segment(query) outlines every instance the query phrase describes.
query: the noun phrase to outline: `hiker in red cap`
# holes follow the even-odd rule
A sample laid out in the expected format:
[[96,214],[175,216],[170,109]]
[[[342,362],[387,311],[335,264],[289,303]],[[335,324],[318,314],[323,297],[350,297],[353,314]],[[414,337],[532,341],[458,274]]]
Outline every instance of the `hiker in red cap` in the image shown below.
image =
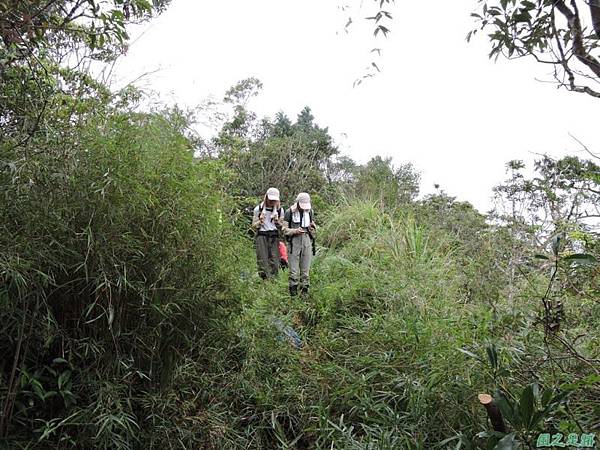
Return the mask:
[[305,295],[308,293],[309,285],[309,273],[312,256],[315,254],[315,246],[314,242],[316,227],[314,222],[313,213],[310,196],[308,193],[303,192],[297,195],[296,201],[285,213],[282,228],[288,242],[289,284],[289,291],[291,296],[296,296],[300,287],[300,294]]
[[256,253],[257,257],[258,271],[261,278],[267,279],[276,277],[280,266],[279,237],[279,231],[281,227],[284,212],[280,205],[280,194],[277,188],[271,187],[267,191],[261,203],[254,208],[252,227],[256,231],[255,244]]

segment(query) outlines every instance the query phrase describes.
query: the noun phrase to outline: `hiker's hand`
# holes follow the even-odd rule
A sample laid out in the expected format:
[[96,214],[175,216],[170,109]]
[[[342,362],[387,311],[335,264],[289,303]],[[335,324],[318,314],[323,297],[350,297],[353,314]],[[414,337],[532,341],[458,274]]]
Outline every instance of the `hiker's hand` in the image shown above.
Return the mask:
[[314,231],[316,231],[316,224],[313,222],[311,222],[309,226],[309,228],[310,228]]
[[301,228],[297,228],[295,234],[298,235],[304,234],[306,232]]

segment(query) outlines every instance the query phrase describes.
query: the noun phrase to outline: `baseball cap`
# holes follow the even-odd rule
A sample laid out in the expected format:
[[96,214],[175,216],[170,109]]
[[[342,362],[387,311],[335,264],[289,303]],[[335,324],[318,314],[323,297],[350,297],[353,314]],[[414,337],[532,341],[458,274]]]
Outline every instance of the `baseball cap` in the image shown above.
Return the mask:
[[278,189],[273,187],[272,187],[268,189],[266,193],[267,199],[279,201],[280,199],[280,194]]
[[299,205],[301,209],[306,210],[312,209],[311,208],[311,201],[310,196],[308,193],[302,192],[303,193],[299,193],[296,199],[296,201]]

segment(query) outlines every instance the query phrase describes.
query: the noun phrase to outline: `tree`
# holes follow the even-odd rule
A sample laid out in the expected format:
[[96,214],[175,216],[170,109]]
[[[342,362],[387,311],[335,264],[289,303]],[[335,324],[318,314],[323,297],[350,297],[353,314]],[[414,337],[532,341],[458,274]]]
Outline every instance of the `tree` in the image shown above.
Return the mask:
[[[551,67],[553,80],[560,86],[574,92],[583,93],[600,99],[600,90],[596,87],[600,78],[600,56],[598,49],[600,38],[600,0],[477,0],[478,9],[472,15],[476,20],[478,26],[467,34],[468,42],[475,34],[486,31],[491,44],[490,58],[502,55],[509,59],[531,57],[540,63]],[[366,19],[374,22],[374,36],[386,36],[391,30],[389,23],[393,18],[389,8],[393,0],[373,0],[375,7],[375,13]],[[378,65],[373,60],[370,71],[357,80],[356,85],[380,71]],[[352,15],[348,20],[346,30],[354,22]],[[372,53],[380,54],[380,48],[373,48]]]
[[245,199],[261,197],[268,186],[278,186],[287,202],[299,192],[324,193],[328,185],[325,172],[331,159],[339,152],[327,130],[318,125],[309,107],[305,107],[298,115],[296,121],[292,122],[283,112],[278,112],[274,121],[267,118],[258,119],[248,107],[249,100],[258,94],[263,84],[255,78],[249,78],[238,83],[227,92],[224,101],[233,105],[233,113],[231,119],[225,122],[219,134],[212,143],[216,155],[226,161],[226,165],[235,175],[230,185],[230,192],[236,196]]
[[393,166],[391,158],[384,158],[377,156],[370,160],[367,164],[358,168],[354,188],[355,192],[359,197],[378,200],[383,204],[390,207],[408,203],[417,197],[419,190],[419,183],[420,177],[413,167],[410,163],[404,164],[396,168]]
[[99,2],[95,0],[0,0],[0,64],[8,65],[24,61],[35,61],[46,54],[60,55],[64,52],[70,53],[75,46],[81,45],[92,51],[97,51],[96,56],[105,59],[110,56],[114,56],[116,50],[123,49],[128,39],[126,24],[149,19],[153,14],[161,12],[171,0],[110,0]]
[[492,46],[489,57],[505,56],[510,59],[525,57],[533,57],[539,62],[552,68],[553,77],[558,85],[572,91],[600,98],[600,90],[595,86],[600,79],[600,61],[598,51],[600,35],[600,0],[477,0],[481,8],[471,15],[476,18],[479,27],[467,35],[468,41],[476,32],[486,30]]
[[501,295],[506,290],[507,268],[507,263],[504,257],[512,242],[505,229],[492,226],[486,222],[486,216],[478,212],[474,206],[467,202],[460,202],[440,189],[434,194],[428,195],[417,203],[415,210],[419,221],[427,224],[431,234],[439,239],[448,252],[452,253],[458,262],[455,267],[463,280],[462,289],[465,300],[473,302],[479,301],[488,303],[493,310]]
[[[509,300],[514,298],[517,282],[523,278],[532,267],[531,261],[533,254],[553,256],[545,259],[542,269],[549,269],[552,273],[550,285],[554,285],[555,303],[552,307],[558,311],[561,307],[560,293],[568,289],[573,290],[579,295],[584,295],[590,285],[597,284],[597,273],[581,277],[581,272],[574,267],[562,272],[562,279],[556,279],[556,270],[559,260],[564,256],[592,253],[597,255],[599,237],[598,228],[600,193],[598,174],[600,169],[593,161],[570,156],[557,160],[544,156],[535,162],[535,176],[529,177],[523,174],[524,164],[520,161],[512,161],[507,164],[510,178],[494,189],[496,196],[496,207],[489,218],[510,234],[510,244],[501,257],[507,261],[506,276]],[[545,307],[550,304],[548,298],[544,298]],[[589,262],[594,257],[580,258]]]
[[[85,96],[90,94],[82,87],[96,84],[80,69],[84,60],[96,59],[105,61],[114,59],[126,49],[128,37],[125,25],[145,20],[162,11],[171,0],[111,0],[99,2],[92,0],[0,0],[0,121],[2,132],[0,144],[12,147],[24,145],[39,128],[44,114],[50,109],[60,105],[60,97],[77,85],[83,89],[78,95]],[[68,70],[69,62],[76,70]]]
[[520,230],[521,239],[529,236],[531,246],[537,246],[539,250],[545,250],[553,236],[559,233],[567,233],[578,230],[593,232],[597,227],[597,219],[600,215],[598,207],[600,203],[600,189],[598,185],[598,175],[600,169],[592,160],[584,160],[571,156],[556,160],[545,155],[534,163],[536,176],[528,178],[521,172],[525,167],[521,161],[512,161],[507,164],[511,175],[505,183],[495,188],[497,203],[493,218]]

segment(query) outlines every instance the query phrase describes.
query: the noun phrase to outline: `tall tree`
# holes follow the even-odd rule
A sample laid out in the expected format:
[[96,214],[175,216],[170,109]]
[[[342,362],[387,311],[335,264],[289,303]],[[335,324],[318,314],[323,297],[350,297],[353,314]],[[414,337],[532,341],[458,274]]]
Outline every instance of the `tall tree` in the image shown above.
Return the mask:
[[282,112],[277,113],[274,121],[267,118],[259,119],[248,107],[248,100],[257,95],[262,86],[259,80],[252,78],[237,83],[226,95],[225,101],[233,104],[233,113],[231,119],[226,121],[213,143],[217,153],[225,162],[234,175],[230,191],[234,194],[243,198],[255,198],[260,196],[269,185],[278,186],[287,201],[300,191],[308,191],[314,193],[322,193],[326,190],[327,182],[325,171],[328,161],[339,152],[327,130],[316,123],[310,108],[306,107],[300,112],[294,123]]
[[[86,76],[81,69],[82,61],[94,59],[105,61],[114,59],[125,50],[129,37],[126,30],[127,24],[143,21],[162,11],[171,0],[108,0],[100,2],[92,0],[0,0],[0,122],[2,129],[0,144],[12,147],[23,145],[40,126],[45,112],[60,105],[60,97],[74,85],[85,86],[93,83],[80,83]],[[84,97],[90,93],[83,90],[77,94]],[[68,71],[69,64],[77,70]]]
[[106,58],[125,45],[129,37],[126,28],[126,24],[145,20],[164,9],[171,0],[107,0],[100,2],[93,0],[0,0],[0,61],[5,65],[25,60],[33,61],[47,53],[57,55],[70,52],[77,46],[83,46],[93,51],[97,51],[96,57]]
[[413,165],[409,163],[394,167],[391,158],[384,158],[377,156],[370,160],[367,164],[358,168],[356,175],[356,180],[353,187],[356,194],[363,198],[381,201],[385,205],[391,207],[408,203],[413,200],[418,196],[420,175],[414,170]]

